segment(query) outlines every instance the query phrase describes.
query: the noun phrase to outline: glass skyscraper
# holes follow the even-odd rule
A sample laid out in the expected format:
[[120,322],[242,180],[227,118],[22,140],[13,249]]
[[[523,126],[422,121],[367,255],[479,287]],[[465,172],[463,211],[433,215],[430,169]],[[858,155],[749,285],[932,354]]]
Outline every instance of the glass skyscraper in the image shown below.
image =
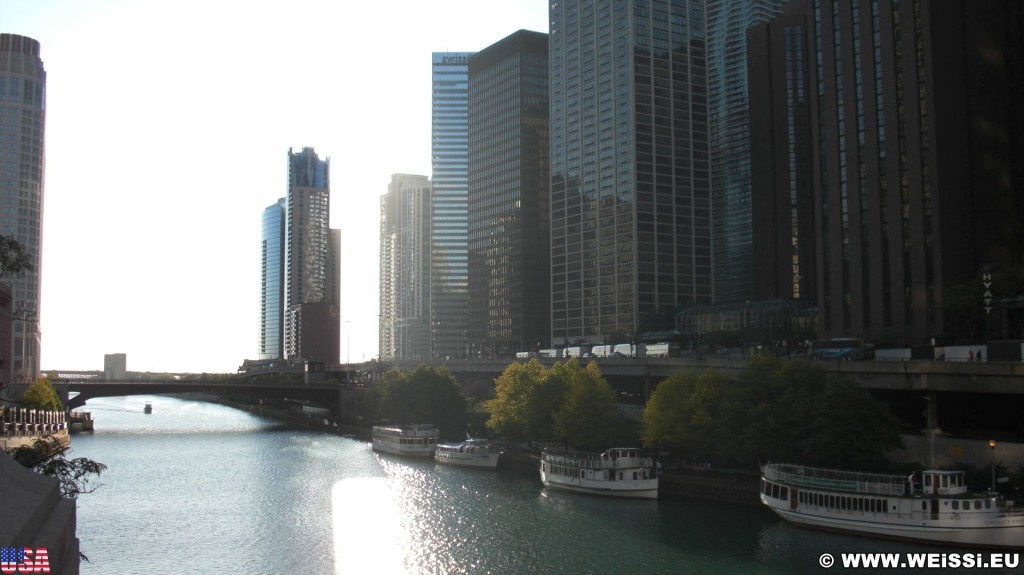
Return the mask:
[[285,217],[286,201],[282,197],[278,202],[266,208],[263,213],[262,220],[261,249],[261,307],[259,349],[259,360],[283,359],[283,330],[285,226]]
[[704,0],[554,0],[550,3],[551,195],[552,343],[599,342],[637,337],[649,332],[672,329],[676,311],[686,306],[712,302],[711,219]]
[[469,300],[468,288],[468,66],[469,52],[432,53],[432,146],[431,265],[430,311],[432,356],[437,357],[465,357],[469,352],[467,337]]
[[33,269],[3,279],[12,289],[13,329],[10,372],[8,376],[22,382],[35,380],[39,372],[40,331],[39,326],[41,275],[42,214],[43,210],[45,153],[46,73],[41,59],[39,42],[26,36],[0,33],[0,154],[0,235],[13,237],[23,248]]
[[469,58],[469,249],[470,345],[488,355],[506,356],[541,345],[546,346],[549,339],[549,162],[548,43],[546,34],[521,30]]
[[714,220],[714,282],[715,302],[724,304],[748,301],[754,296],[754,278],[752,226],[751,177],[749,122],[749,94],[747,76],[747,53],[746,30],[753,25],[770,20],[779,13],[787,0],[707,0],[707,54],[710,125],[711,180]]

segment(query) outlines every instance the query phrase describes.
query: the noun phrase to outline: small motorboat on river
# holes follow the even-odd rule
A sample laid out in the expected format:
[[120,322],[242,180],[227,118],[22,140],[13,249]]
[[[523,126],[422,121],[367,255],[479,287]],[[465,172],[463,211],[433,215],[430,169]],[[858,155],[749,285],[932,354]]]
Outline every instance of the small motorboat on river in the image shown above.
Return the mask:
[[153,410],[151,402],[146,402],[144,408],[144,413],[149,414],[151,414]]

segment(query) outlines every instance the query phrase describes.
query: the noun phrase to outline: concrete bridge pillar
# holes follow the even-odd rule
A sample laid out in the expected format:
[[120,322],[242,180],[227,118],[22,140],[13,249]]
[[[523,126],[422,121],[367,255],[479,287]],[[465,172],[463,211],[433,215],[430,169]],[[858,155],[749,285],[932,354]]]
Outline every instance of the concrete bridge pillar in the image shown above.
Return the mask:
[[69,405],[69,385],[65,383],[54,383],[53,387],[60,401],[62,406],[67,409]]
[[925,394],[925,409],[926,425],[923,431],[926,441],[925,465],[930,469],[935,468],[936,462],[935,452],[936,446],[936,439],[941,433],[938,418],[938,397],[936,392],[929,392]]

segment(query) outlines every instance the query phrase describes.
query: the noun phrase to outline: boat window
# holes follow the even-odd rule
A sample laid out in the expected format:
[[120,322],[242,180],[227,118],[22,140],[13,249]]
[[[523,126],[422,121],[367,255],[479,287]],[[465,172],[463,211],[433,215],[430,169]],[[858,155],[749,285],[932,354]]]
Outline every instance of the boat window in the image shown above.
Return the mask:
[[974,506],[973,506],[975,510],[979,510],[982,508],[982,504],[980,500],[975,500],[974,502]]
[[990,509],[992,504],[992,500],[987,500],[989,499],[985,500],[985,507],[986,509]]
[[783,501],[788,501],[788,487],[782,487],[781,490],[780,499],[785,500]]
[[932,486],[932,475],[926,475],[925,478],[925,486],[930,487]]
[[927,501],[922,501],[921,504],[922,511],[927,510]]
[[964,510],[968,510],[971,508],[970,501],[963,501],[963,508]]
[[949,477],[945,475],[941,476],[941,487],[946,488],[944,487],[949,487],[948,482]]
[[836,507],[836,503],[835,499],[836,499],[834,495],[829,495],[829,502],[828,506],[834,508]]
[[959,510],[959,501],[954,500],[953,502],[952,500],[952,509],[955,511]]

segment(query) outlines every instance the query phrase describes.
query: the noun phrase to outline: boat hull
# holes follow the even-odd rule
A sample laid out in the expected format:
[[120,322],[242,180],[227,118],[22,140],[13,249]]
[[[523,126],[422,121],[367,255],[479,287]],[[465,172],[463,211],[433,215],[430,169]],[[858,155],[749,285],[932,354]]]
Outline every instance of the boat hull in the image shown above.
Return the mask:
[[761,500],[783,519],[797,526],[875,537],[890,538],[912,541],[963,546],[994,548],[1024,548],[1024,517],[1019,516],[995,518],[981,520],[953,519],[935,521],[925,520],[911,522],[886,521],[870,518],[849,518],[833,516],[823,513],[813,513],[788,509],[776,504],[773,500],[762,495]]
[[408,457],[417,457],[428,458],[434,455],[434,446],[402,446],[397,448],[393,446],[378,440],[374,440],[372,447],[374,451],[387,454]]
[[583,479],[574,479],[548,474],[542,472],[541,477],[542,484],[549,489],[611,497],[651,499],[658,499],[658,479],[651,479],[631,481],[590,481]]

